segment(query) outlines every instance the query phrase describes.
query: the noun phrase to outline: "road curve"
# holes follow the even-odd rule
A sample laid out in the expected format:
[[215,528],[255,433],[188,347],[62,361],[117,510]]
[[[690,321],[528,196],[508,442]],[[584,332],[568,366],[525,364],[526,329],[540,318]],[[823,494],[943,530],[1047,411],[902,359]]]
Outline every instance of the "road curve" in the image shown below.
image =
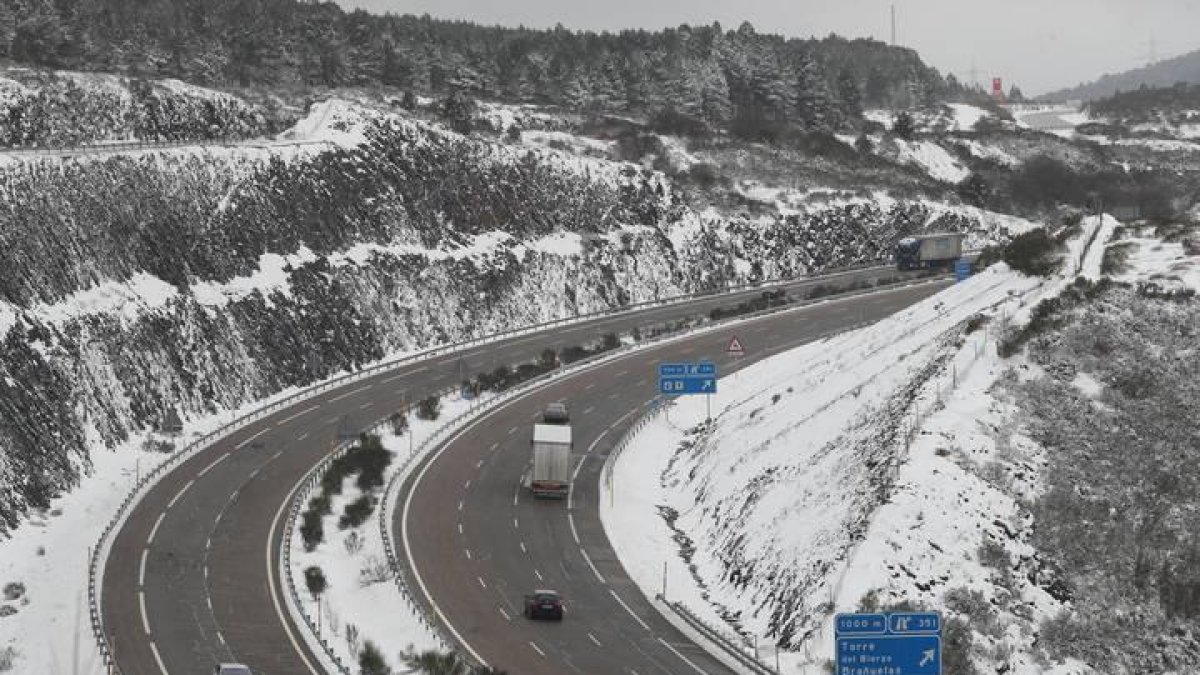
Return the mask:
[[[663,619],[626,574],[608,542],[597,514],[598,478],[605,458],[648,401],[655,397],[658,362],[712,359],[724,373],[862,321],[874,321],[933,294],[948,284],[942,280],[790,310],[630,354],[560,379],[500,406],[449,439],[410,481],[393,517],[393,531],[402,532],[414,568],[408,573],[464,643],[487,664],[519,675],[605,674],[725,674],[730,672]],[[566,400],[572,412],[575,477],[570,502],[535,500],[520,485],[529,466],[532,425],[546,403]],[[552,588],[564,593],[568,614],[562,623],[532,622],[521,618],[522,596],[536,588]],[[748,356],[734,363],[723,352],[734,333],[745,344]]]
[[[652,325],[730,305],[760,294],[753,290],[596,319],[481,345],[456,354],[434,357],[334,389],[253,422],[172,469],[134,506],[114,539],[106,561],[100,596],[105,632],[121,671],[126,675],[208,675],[214,662],[230,659],[245,662],[262,675],[301,675],[321,672],[286,610],[276,569],[285,508],[298,481],[329,451],[344,416],[363,429],[411,399],[456,383],[463,375],[533,359],[545,348],[559,348],[589,341],[605,333]],[[867,280],[897,275],[893,269],[876,268],[843,274],[845,280]],[[830,282],[819,278],[785,284],[786,291]],[[600,536],[598,528],[580,522],[580,535]]]

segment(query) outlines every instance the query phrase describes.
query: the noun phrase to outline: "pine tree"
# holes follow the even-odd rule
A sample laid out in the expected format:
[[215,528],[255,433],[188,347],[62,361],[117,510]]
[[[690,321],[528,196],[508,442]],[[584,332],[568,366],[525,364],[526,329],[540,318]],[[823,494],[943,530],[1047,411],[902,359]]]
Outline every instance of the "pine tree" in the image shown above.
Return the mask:
[[858,119],[863,116],[862,97],[857,81],[852,73],[848,70],[842,70],[837,80],[837,91],[842,110],[847,118]]
[[812,55],[804,54],[797,69],[796,82],[797,99],[796,104],[797,118],[808,130],[828,132],[836,128],[840,124],[823,71]]
[[886,75],[878,68],[873,68],[869,73],[866,81],[865,90],[865,104],[872,107],[888,107],[890,104],[890,92],[891,88],[890,83]]
[[391,675],[391,669],[387,665],[382,654],[376,645],[368,639],[364,644],[359,656],[359,664],[361,675]]
[[729,87],[724,74],[717,62],[710,60],[702,64],[699,74],[699,85],[701,100],[701,113],[705,119],[718,124],[725,124],[733,116],[733,107],[730,98]]

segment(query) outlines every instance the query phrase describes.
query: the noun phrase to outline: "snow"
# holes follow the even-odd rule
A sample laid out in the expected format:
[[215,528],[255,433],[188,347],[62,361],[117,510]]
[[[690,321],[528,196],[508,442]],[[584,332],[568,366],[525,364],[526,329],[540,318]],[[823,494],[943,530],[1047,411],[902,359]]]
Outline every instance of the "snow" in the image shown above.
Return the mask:
[[948,104],[947,107],[951,109],[952,115],[953,123],[949,129],[953,131],[970,131],[974,129],[974,125],[980,120],[991,115],[989,112],[979,107],[967,104]]
[[102,529],[135,482],[139,470],[146,471],[161,455],[143,453],[133,441],[116,450],[93,453],[93,476],[52,503],[49,510],[22,523],[0,547],[0,584],[21,583],[26,586],[26,594],[20,601],[7,603],[18,610],[16,614],[0,621],[0,650],[15,650],[16,673],[77,673],[81,675],[99,675],[105,672],[92,638],[87,596],[87,563],[89,547],[94,544],[93,534]]
[[[305,604],[304,610],[311,616],[315,615],[318,605],[308,596],[304,583],[304,569],[315,564],[322,569],[329,584],[320,604],[322,635],[343,663],[357,663],[358,656],[349,648],[347,634],[352,625],[356,628],[360,644],[369,640],[377,645],[391,666],[398,667],[397,655],[408,650],[445,649],[436,633],[428,628],[419,610],[403,602],[392,579],[364,584],[361,576],[365,567],[387,563],[379,526],[378,513],[372,515],[358,528],[339,530],[338,520],[346,505],[358,498],[362,492],[354,485],[354,476],[345,480],[342,493],[331,500],[331,513],[323,518],[324,541],[311,552],[304,551],[298,520],[291,536],[293,577]],[[417,448],[449,419],[455,418],[469,409],[473,402],[456,397],[444,399],[439,420],[420,420],[414,415],[408,416],[413,436],[395,436],[389,429],[380,434],[385,448],[391,452],[393,459],[384,476],[385,483],[398,471],[408,471],[416,463],[408,463],[410,447]],[[362,548],[353,551],[345,542],[354,532]]]
[[576,155],[595,155],[603,157],[608,157],[615,141],[607,141],[568,133],[560,131],[548,131],[531,130],[522,132],[522,142],[541,147],[554,148],[558,146],[566,146]]
[[331,98],[312,105],[307,116],[299,121],[291,128],[278,135],[276,139],[288,141],[328,142],[344,147],[354,147],[362,144],[365,140],[364,132],[367,124],[379,116],[368,109],[337,98]]
[[689,152],[683,140],[677,137],[664,135],[659,138],[664,147],[666,158],[670,164],[678,170],[684,171],[700,161],[697,157]]
[[[1019,412],[1007,401],[994,398],[993,385],[1009,365],[996,352],[997,337],[1041,299],[1056,294],[1074,278],[1074,264],[1051,282],[1020,276],[999,264],[873,326],[804,345],[722,378],[711,405],[716,424],[704,431],[705,402],[698,397],[680,399],[642,424],[610,461],[611,480],[602,480],[601,517],[610,541],[630,576],[649,598],[661,591],[664,562],[668,568],[668,595],[707,621],[765,644],[772,642],[773,613],[793,608],[800,647],[782,655],[783,673],[821,673],[833,650],[832,613],[855,610],[868,591],[882,591],[881,601],[914,600],[947,612],[942,595],[951,588],[979,590],[991,598],[1002,589],[977,554],[983,538],[1001,544],[1014,560],[1034,552],[1023,536],[1009,536],[1008,530],[1027,531],[1020,502],[1039,493],[1038,479],[1019,470],[1045,462],[1045,451],[1017,434],[1001,445],[996,430],[1008,427]],[[1011,673],[1089,673],[1091,668],[1077,661],[1048,668],[1035,662],[1031,625],[1066,608],[1038,587],[1019,577],[1013,590],[1027,617],[1003,613],[1007,628],[1001,636],[975,634],[984,645],[1012,650]],[[1119,222],[1109,217],[1085,223],[1084,233],[1068,242],[1068,255],[1086,276],[1097,275],[1105,245]],[[881,439],[901,460],[890,469],[890,498],[878,502],[862,453],[878,452]],[[694,544],[690,570],[680,555],[677,534],[660,515],[661,506],[679,513],[674,525]],[[1178,255],[1160,248],[1138,265],[1142,276]],[[981,329],[962,335],[963,322],[978,313],[990,318]],[[754,575],[733,584],[729,561]],[[1081,390],[1096,392],[1101,385],[1084,377],[1076,381]],[[1011,477],[1007,486],[994,483],[993,468]],[[721,622],[722,610],[739,616],[738,625]],[[898,429],[899,441],[888,441],[888,428]],[[780,605],[794,591],[799,604]]]
[[[1102,277],[1101,271],[1103,252],[1116,227],[1120,224],[1116,219],[1107,215],[1103,215],[1098,230],[1095,234],[1095,241],[1091,245],[1078,273],[1094,282]],[[1097,229],[1093,224],[1092,231]]]
[[227,93],[194,85],[177,79],[156,80],[157,85],[176,94],[183,96],[221,102],[236,102],[237,98]]
[[957,139],[955,142],[959,145],[966,148],[973,156],[982,159],[994,161],[1002,165],[1012,167],[1021,163],[1020,160],[1001,149],[997,147],[981,143],[971,139]]
[[104,281],[86,290],[77,292],[60,302],[35,306],[29,313],[45,322],[58,323],[92,314],[117,314],[130,321],[143,313],[151,311],[166,304],[178,296],[178,289],[157,277],[140,271],[126,282]]
[[1128,282],[1149,281],[1169,286],[1189,288],[1200,294],[1200,255],[1186,255],[1182,244],[1174,242],[1164,242],[1154,237],[1129,237],[1113,243],[1116,244],[1132,244],[1133,248],[1126,260],[1130,270],[1122,274],[1115,275],[1115,280]]
[[947,151],[939,145],[930,141],[906,141],[902,139],[895,139],[899,152],[899,162],[918,165],[932,177],[938,180],[950,183],[958,183],[969,175],[970,171],[964,167]]
[[196,283],[191,286],[191,291],[198,303],[208,306],[222,306],[230,302],[235,302],[257,291],[268,297],[276,291],[290,296],[290,288],[288,267],[296,267],[316,260],[317,256],[304,245],[294,254],[286,256],[272,253],[265,253],[260,256],[258,270],[252,274],[235,278],[225,283],[207,282]]

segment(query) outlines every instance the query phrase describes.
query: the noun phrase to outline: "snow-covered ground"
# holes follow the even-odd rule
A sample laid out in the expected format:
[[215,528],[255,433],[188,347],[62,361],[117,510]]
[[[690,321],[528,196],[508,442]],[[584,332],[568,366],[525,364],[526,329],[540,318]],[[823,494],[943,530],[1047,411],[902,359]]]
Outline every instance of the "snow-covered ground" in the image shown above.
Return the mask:
[[[342,493],[331,499],[331,513],[323,518],[324,541],[311,552],[305,552],[299,530],[299,519],[291,535],[291,570],[309,615],[315,617],[319,609],[322,635],[343,663],[357,663],[359,647],[369,640],[376,645],[393,668],[402,668],[401,653],[445,648],[435,633],[425,624],[418,609],[402,601],[386,559],[377,516],[373,515],[357,528],[339,529],[338,520],[346,506],[362,494],[354,482],[354,476],[344,480]],[[381,434],[383,445],[394,457],[384,475],[385,484],[396,473],[412,470],[411,454],[442,425],[466,411],[472,403],[456,396],[445,398],[439,420],[420,420],[414,415],[409,416],[410,432],[398,437],[385,429]],[[319,566],[330,584],[319,604],[307,594],[304,584],[304,570],[311,566]]]
[[[1010,323],[1026,321],[1033,305],[1069,284],[1085,246],[1093,240],[1079,268],[1089,277],[1098,274],[1105,243],[1118,223],[1109,217],[1099,227],[1093,219],[1068,246],[1065,274],[1048,281],[1025,278],[1001,264],[870,327],[804,346],[722,378],[712,406],[715,424],[704,426],[705,402],[698,397],[681,399],[653,418],[612,462],[612,480],[602,484],[601,513],[607,534],[627,571],[649,597],[661,592],[664,563],[668,568],[667,596],[707,620],[762,646],[784,639],[789,648],[781,657],[784,673],[822,674],[833,654],[832,614],[859,609],[868,593],[883,605],[909,600],[969,621],[981,659],[1010,673],[1089,673],[1079,662],[1047,666],[1034,660],[1036,624],[1065,606],[1022,574],[995,569],[979,553],[985,542],[1025,565],[1035,559],[1020,501],[1038,494],[1037,468],[1045,461],[1042,448],[1002,433],[1017,413],[1013,405],[995,397],[993,385],[1010,364],[997,354],[997,339]],[[998,620],[986,628],[965,615],[961,598],[973,590],[1002,600]],[[986,317],[982,326],[969,332],[964,326],[973,315]],[[767,645],[759,655],[772,662],[774,649]],[[665,508],[678,515],[671,523],[663,517]],[[686,540],[690,558],[680,555]]]

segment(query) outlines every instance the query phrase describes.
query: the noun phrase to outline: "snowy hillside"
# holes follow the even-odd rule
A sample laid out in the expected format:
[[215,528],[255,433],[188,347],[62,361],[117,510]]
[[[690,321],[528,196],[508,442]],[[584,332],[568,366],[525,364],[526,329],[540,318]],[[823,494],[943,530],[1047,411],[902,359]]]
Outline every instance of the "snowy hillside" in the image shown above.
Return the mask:
[[11,498],[0,504],[0,519],[11,528],[28,507],[46,507],[50,498],[87,472],[91,432],[109,447],[153,426],[174,406],[188,421],[402,351],[576,313],[757,279],[801,274],[823,268],[885,258],[898,235],[926,228],[966,230],[978,239],[1003,238],[1021,223],[975,210],[879,196],[748,218],[688,209],[670,178],[651,169],[542,147],[460,136],[426,122],[331,102],[317,107],[287,138],[330,141],[333,145],[154,151],[79,158],[12,158],[0,167],[0,224],[0,329],[8,334],[0,349],[0,439]]
[[[1083,335],[1139,333],[1147,352],[1158,353],[1155,343],[1175,341],[1170,327],[1155,338],[1156,325],[1174,325],[1200,315],[1194,301],[1160,298],[1172,288],[1147,282],[1172,264],[1178,277],[1195,288],[1200,256],[1181,256],[1176,246],[1144,242],[1130,258],[1124,278],[1134,285],[1105,292],[1103,283],[1072,284],[1070,275],[1041,282],[1010,272],[1002,264],[867,329],[820,341],[723,377],[713,404],[714,423],[704,425],[705,401],[682,398],[646,426],[618,459],[600,504],[606,530],[627,569],[648,596],[660,592],[664,560],[671,571],[667,597],[760,647],[760,656],[770,662],[779,643],[786,673],[823,673],[833,654],[832,613],[882,607],[937,608],[948,617],[944,655],[947,672],[1070,673],[1107,672],[1195,672],[1188,669],[1145,670],[1156,634],[1121,655],[1132,670],[1109,669],[1097,659],[1104,642],[1077,640],[1078,628],[1071,599],[1098,592],[1066,571],[1075,569],[1034,528],[1057,533],[1079,519],[1037,499],[1058,486],[1046,468],[1054,459],[1039,425],[1052,429],[1055,404],[1037,403],[1021,388],[1041,370],[1021,357],[1003,358],[1032,333],[1010,329],[1045,322],[1046,309],[1030,312],[1041,299],[1103,297],[1110,317],[1078,331]],[[1093,245],[1084,252],[1094,221],[1071,244],[1067,255],[1088,278],[1099,279],[1105,242],[1117,224],[1107,217]],[[1079,375],[1058,356],[1035,358],[1093,397],[1106,388],[1096,382],[1122,381],[1090,362],[1096,376]],[[1171,663],[1200,665],[1186,638],[1168,644]],[[1120,330],[1094,325],[1138,310],[1163,322],[1141,319]],[[1033,337],[1039,353],[1060,343]]]
[[229,94],[188,84],[177,80],[146,80],[94,73],[57,72],[16,68],[0,72],[0,117],[6,121],[0,128],[0,148],[58,147],[111,142],[139,141],[230,140],[268,135],[281,125],[278,113],[249,103]]

